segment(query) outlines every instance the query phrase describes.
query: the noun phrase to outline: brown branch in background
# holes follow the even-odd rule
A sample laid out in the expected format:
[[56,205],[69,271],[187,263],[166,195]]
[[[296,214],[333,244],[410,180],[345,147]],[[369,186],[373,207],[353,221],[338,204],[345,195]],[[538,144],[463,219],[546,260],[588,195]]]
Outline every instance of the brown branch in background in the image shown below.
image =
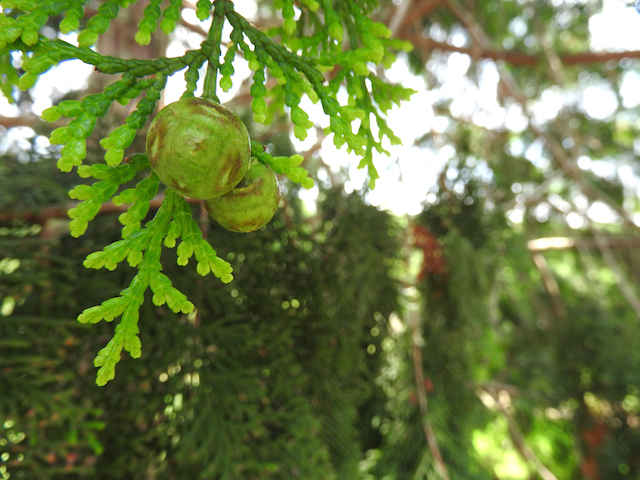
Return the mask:
[[562,302],[560,293],[559,286],[544,256],[540,253],[532,253],[532,259],[534,264],[540,274],[544,288],[551,300],[552,309],[556,317],[564,317],[566,312],[566,311]]
[[[68,218],[67,214],[68,210],[78,205],[74,203],[65,205],[53,206],[35,210],[29,210],[10,212],[6,213],[0,212],[0,222],[24,221],[44,225],[47,220],[57,218]],[[98,215],[102,214],[119,213],[127,211],[130,205],[116,205],[111,202],[106,202],[99,210]],[[159,195],[150,201],[150,209],[158,209],[164,200],[164,195]],[[198,200],[186,199],[190,203],[198,203]]]
[[32,127],[36,125],[40,120],[36,115],[28,114],[14,117],[9,117],[0,115],[0,126],[7,128],[11,128],[21,126],[25,126]]
[[631,51],[613,52],[586,52],[575,54],[569,54],[561,55],[560,58],[561,62],[565,65],[572,65],[594,63],[600,63],[612,61],[617,61],[630,58],[635,59],[640,58],[640,51],[636,50]]
[[552,39],[547,35],[542,32],[537,35],[542,46],[545,57],[548,61],[549,71],[551,76],[558,85],[564,85],[566,82],[566,76],[563,67],[562,62],[560,58],[553,48],[552,43]]
[[448,471],[441,454],[434,431],[429,420],[427,397],[423,367],[422,351],[421,350],[422,339],[416,312],[411,312],[413,318],[408,322],[412,329],[412,355],[416,387],[416,391],[422,422],[422,426],[425,437],[435,464],[436,470],[442,479],[449,480],[449,476]]
[[[302,153],[304,157],[304,163],[308,162],[322,147],[322,143],[327,136],[322,128],[316,126],[316,131],[317,139],[315,143],[309,149]],[[322,157],[321,155],[315,156],[320,164],[321,164],[328,176],[332,187],[338,186],[342,183],[333,172],[330,167]]]
[[[515,66],[535,66],[545,61],[545,56],[515,51],[486,48],[459,47],[445,42],[435,40],[418,32],[406,28],[398,32],[398,38],[408,41],[421,50],[427,51],[436,50],[448,52],[456,52],[466,54],[474,58],[489,59],[496,61],[504,61]],[[585,52],[574,54],[566,54],[558,55],[560,62],[566,66],[572,66],[585,64],[602,63],[612,61],[619,61],[623,59],[640,59],[640,50],[616,52]]]
[[68,206],[54,206],[36,210],[28,210],[4,213],[0,213],[0,222],[5,223],[16,221],[21,221],[43,225],[47,220],[55,218],[63,218],[67,217],[67,211],[74,206],[70,205]]
[[395,36],[400,27],[405,23],[407,15],[412,5],[412,0],[403,0],[402,3],[395,8],[393,15],[387,23],[392,33],[392,36]]
[[185,20],[181,17],[179,23],[180,25],[193,32],[202,35],[203,37],[207,37],[208,33],[205,29],[198,25],[189,22]]
[[183,8],[187,8],[189,9],[196,10],[196,4],[191,2],[187,0],[183,0],[182,4]]

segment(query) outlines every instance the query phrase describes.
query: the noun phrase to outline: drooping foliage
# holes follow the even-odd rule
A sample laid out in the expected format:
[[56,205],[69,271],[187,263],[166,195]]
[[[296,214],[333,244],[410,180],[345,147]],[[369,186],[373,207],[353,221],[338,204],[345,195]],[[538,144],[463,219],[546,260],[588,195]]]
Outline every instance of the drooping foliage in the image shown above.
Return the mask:
[[[411,478],[438,474],[433,454],[429,450],[417,404],[417,389],[424,389],[428,400],[428,416],[435,432],[443,459],[452,478],[520,478],[546,470],[558,478],[633,478],[639,467],[635,453],[640,435],[635,419],[638,412],[638,326],[623,294],[612,281],[601,255],[590,250],[545,253],[546,259],[531,259],[526,235],[513,229],[501,211],[487,205],[485,189],[495,187],[474,176],[470,167],[455,163],[457,173],[444,180],[438,201],[428,206],[416,217],[413,232],[414,244],[422,250],[418,287],[421,317],[418,340],[414,329],[386,339],[385,362],[379,381],[388,396],[386,412],[379,417],[384,439],[383,447],[370,453],[372,478]],[[416,385],[412,352],[417,342],[423,350],[424,385]],[[602,293],[593,295],[593,287],[580,280],[580,273],[590,276]],[[463,178],[465,187],[458,194],[451,188]],[[555,275],[534,265],[553,265]],[[633,254],[625,260],[631,265],[638,263]],[[557,275],[557,293],[548,283],[555,285]]]

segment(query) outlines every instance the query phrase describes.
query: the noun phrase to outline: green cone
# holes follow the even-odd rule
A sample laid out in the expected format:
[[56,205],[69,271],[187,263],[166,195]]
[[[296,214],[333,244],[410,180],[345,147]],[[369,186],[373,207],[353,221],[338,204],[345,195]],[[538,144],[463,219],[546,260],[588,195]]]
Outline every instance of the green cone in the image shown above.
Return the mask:
[[276,177],[272,170],[256,160],[239,186],[224,196],[212,199],[206,202],[207,207],[210,217],[227,229],[236,232],[249,232],[257,230],[267,224],[273,217],[277,209],[279,201],[279,191]]
[[167,106],[156,115],[149,128],[146,140],[146,148],[152,168],[163,183],[187,197],[198,199],[208,199],[221,196],[232,190],[241,180],[247,172],[250,161],[250,142],[247,130],[242,121],[227,109],[209,100],[200,98],[184,98]]

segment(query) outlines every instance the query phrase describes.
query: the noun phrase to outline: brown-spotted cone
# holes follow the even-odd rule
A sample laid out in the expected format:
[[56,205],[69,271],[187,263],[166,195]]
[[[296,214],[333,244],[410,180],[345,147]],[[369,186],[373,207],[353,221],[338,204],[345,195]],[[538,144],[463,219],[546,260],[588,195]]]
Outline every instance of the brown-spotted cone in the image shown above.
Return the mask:
[[215,102],[201,98],[183,98],[164,107],[152,121],[146,137],[146,148],[151,166],[162,182],[186,196],[195,199],[209,199],[221,196],[232,190],[242,179],[248,170],[250,161],[250,141],[248,132],[242,121],[230,111]]
[[273,217],[278,207],[279,199],[279,190],[276,176],[272,170],[258,161],[254,161],[246,175],[238,187],[223,196],[209,200],[206,203],[210,217],[227,229],[236,232],[249,232],[257,230],[267,224]]

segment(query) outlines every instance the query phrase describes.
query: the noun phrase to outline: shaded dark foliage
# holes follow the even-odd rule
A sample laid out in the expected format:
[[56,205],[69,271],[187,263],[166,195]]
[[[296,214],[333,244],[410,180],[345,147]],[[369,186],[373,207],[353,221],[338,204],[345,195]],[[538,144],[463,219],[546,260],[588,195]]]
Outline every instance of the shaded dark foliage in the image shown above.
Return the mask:
[[[319,215],[312,224],[287,225],[288,207],[267,229],[252,235],[231,234],[211,223],[207,234],[220,255],[234,261],[236,278],[228,287],[176,265],[169,252],[165,261],[178,287],[194,293],[198,314],[180,317],[146,302],[140,321],[144,347],[141,360],[122,359],[117,380],[101,390],[93,382],[92,354],[112,332],[109,324],[88,328],[72,320],[75,313],[126,286],[132,272],[122,267],[110,276],[82,268],[82,258],[99,244],[117,239],[117,216],[101,215],[82,239],[71,239],[62,228],[45,239],[41,228],[15,222],[5,223],[0,241],[0,257],[20,260],[19,267],[10,274],[2,274],[3,295],[16,299],[15,309],[0,322],[1,389],[0,412],[7,421],[1,437],[10,456],[6,463],[13,478],[354,478],[364,450],[377,446],[377,435],[370,423],[376,404],[383,404],[383,394],[372,381],[381,366],[381,341],[386,337],[388,315],[398,308],[398,287],[391,275],[391,263],[398,250],[397,227],[388,215],[364,204],[358,196],[326,191]],[[35,184],[48,162],[30,163],[16,173]],[[38,208],[37,196],[29,206]]]

